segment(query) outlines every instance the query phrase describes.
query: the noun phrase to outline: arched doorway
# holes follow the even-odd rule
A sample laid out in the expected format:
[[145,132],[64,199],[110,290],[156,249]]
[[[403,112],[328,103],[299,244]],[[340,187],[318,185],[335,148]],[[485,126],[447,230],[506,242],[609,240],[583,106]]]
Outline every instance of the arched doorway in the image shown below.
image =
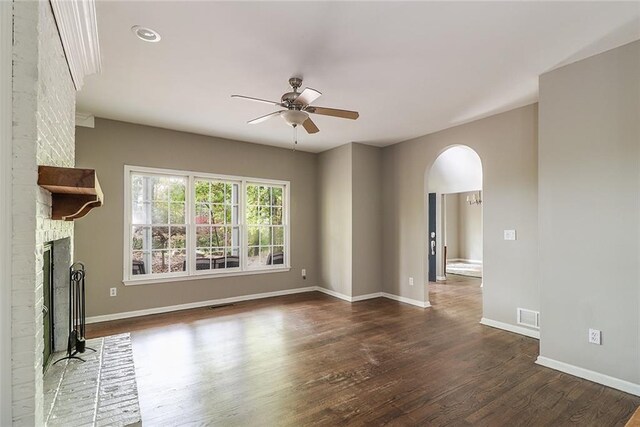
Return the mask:
[[447,148],[440,153],[430,168],[427,184],[428,198],[428,246],[427,266],[429,282],[446,280],[447,274],[454,274],[475,277],[482,277],[482,175],[482,165],[480,157],[472,148],[462,145],[455,145]]

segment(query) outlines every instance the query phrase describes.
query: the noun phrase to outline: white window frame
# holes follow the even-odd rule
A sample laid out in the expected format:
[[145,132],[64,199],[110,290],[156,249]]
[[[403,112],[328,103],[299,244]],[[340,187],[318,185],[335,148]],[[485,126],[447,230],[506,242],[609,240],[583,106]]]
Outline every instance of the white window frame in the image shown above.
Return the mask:
[[[123,284],[128,285],[138,285],[226,277],[283,272],[290,271],[290,182],[287,181],[199,172],[124,165],[124,228],[123,257]],[[183,272],[137,275],[131,273],[132,258],[131,241],[132,237],[131,204],[131,176],[136,173],[152,175],[179,176],[187,178],[187,187],[185,197],[185,210],[187,234],[186,250],[187,254],[187,269]],[[195,187],[195,179],[230,181],[239,184],[239,219],[238,223],[240,230],[240,267],[231,269],[209,270],[196,270],[196,260]],[[248,235],[246,221],[246,189],[248,184],[260,184],[283,187],[283,221],[285,235],[284,244],[284,264],[280,265],[266,266],[259,268],[249,268],[247,264]]]

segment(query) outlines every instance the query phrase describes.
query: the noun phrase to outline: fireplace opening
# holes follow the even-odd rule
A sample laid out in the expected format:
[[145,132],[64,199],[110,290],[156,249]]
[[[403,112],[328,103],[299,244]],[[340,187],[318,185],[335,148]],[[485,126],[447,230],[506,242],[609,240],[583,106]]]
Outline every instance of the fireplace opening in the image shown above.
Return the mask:
[[43,356],[43,369],[47,369],[51,361],[51,357],[53,353],[67,350],[69,330],[69,268],[71,264],[71,238],[65,238],[45,243],[43,250],[43,333],[44,339]]
[[43,331],[44,338],[43,357],[43,370],[47,367],[50,359],[55,347],[54,335],[54,309],[53,266],[53,243],[48,243],[44,245],[43,258]]

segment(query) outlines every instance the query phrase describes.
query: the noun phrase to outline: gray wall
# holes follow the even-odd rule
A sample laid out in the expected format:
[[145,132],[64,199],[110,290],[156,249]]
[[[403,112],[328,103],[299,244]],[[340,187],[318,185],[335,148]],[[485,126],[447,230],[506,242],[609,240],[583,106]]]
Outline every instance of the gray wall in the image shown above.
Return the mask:
[[466,201],[466,197],[478,193],[458,193],[459,215],[459,220],[458,224],[459,230],[458,236],[459,240],[459,257],[463,259],[475,261],[482,261],[482,205],[475,204],[469,205]]
[[445,212],[445,234],[444,243],[447,247],[447,259],[461,258],[459,244],[459,200],[458,193],[444,194]]
[[383,221],[382,214],[382,149],[375,147],[354,143],[352,147],[353,196],[352,200],[353,220],[353,245],[352,249],[353,269],[353,296],[363,295],[380,292],[382,288],[383,251],[382,238]]
[[[106,199],[103,207],[94,210],[84,218],[76,222],[75,251],[76,260],[85,262],[87,267],[87,315],[94,316],[236,296],[318,285],[317,222],[317,209],[316,154],[221,139],[97,118],[95,129],[78,127],[76,131],[76,166],[96,169]],[[181,282],[127,286],[122,285],[123,241],[123,193],[125,164],[284,180],[290,180],[291,202],[290,210],[291,244],[291,272],[285,272],[223,278],[188,280]],[[118,297],[109,297],[109,287],[118,287]],[[301,268],[307,268],[307,281],[301,278]]]
[[[516,325],[516,307],[522,307],[536,310],[540,307],[537,281],[538,255],[537,210],[537,105],[531,105],[387,147],[383,151],[383,181],[384,215],[383,246],[390,257],[386,258],[383,280],[384,291],[424,301],[426,286],[420,286],[420,280],[427,284],[427,239],[426,224],[428,176],[430,167],[438,155],[449,146],[460,144],[473,148],[480,156],[483,166],[484,262],[483,295],[484,317],[509,324]],[[517,229],[518,241],[503,241],[504,229]],[[416,286],[409,286],[408,277],[415,277]]]
[[[540,227],[541,356],[591,370],[635,383],[640,383],[639,289],[640,142],[640,42],[635,42],[545,74],[540,79],[539,209]],[[602,346],[596,346],[587,342],[588,327],[602,330]]]
[[347,144],[319,154],[318,162],[319,210],[320,208],[319,229],[320,240],[319,245],[320,276],[319,285],[325,288],[348,296],[352,296],[352,219],[353,215],[352,206],[352,144]]

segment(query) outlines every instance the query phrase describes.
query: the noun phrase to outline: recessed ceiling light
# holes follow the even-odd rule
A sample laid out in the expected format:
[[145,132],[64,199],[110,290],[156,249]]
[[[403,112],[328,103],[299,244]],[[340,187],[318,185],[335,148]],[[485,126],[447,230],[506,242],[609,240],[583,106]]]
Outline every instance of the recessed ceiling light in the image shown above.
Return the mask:
[[161,40],[161,36],[155,31],[149,28],[140,26],[135,24],[131,29],[134,34],[140,39],[147,42],[158,42]]

